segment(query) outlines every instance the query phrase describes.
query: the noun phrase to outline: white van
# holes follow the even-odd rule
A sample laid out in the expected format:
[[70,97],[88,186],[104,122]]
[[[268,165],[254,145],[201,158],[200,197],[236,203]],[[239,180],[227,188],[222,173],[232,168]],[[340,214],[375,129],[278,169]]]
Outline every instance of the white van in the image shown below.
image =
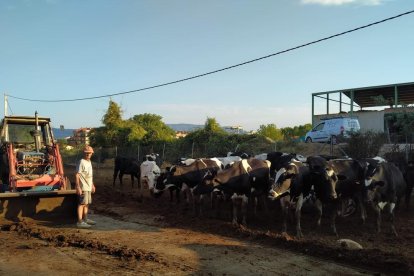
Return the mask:
[[360,126],[359,122],[357,118],[352,118],[346,117],[344,118],[333,118],[325,119],[314,127],[313,129],[306,134],[305,138],[305,142],[309,143],[310,142],[326,142],[330,141],[331,137],[333,138],[333,143],[336,144],[336,139],[338,136],[349,137],[349,133],[353,132],[357,132],[360,130]]

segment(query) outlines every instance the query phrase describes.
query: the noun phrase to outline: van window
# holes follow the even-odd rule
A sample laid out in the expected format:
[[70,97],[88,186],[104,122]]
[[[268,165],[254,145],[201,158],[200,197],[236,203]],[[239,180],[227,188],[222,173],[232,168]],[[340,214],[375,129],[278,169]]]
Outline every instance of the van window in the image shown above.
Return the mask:
[[315,131],[319,131],[322,130],[325,124],[325,122],[322,123],[318,125],[314,128]]

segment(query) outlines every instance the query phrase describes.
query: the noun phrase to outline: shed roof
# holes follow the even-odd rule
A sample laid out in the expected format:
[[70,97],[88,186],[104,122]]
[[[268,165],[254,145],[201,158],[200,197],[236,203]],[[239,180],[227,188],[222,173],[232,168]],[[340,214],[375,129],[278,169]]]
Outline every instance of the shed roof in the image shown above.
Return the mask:
[[387,101],[387,105],[394,105],[395,95],[396,91],[398,96],[397,95],[398,104],[404,103],[405,104],[414,104],[414,82],[409,83],[404,83],[375,86],[358,88],[354,88],[332,91],[323,92],[315,93],[312,95],[330,94],[328,93],[340,92],[347,96],[347,97],[351,98],[351,93],[353,90],[354,96],[354,103],[358,104],[361,108],[368,107],[384,106],[384,103],[380,103],[377,98],[381,96]]

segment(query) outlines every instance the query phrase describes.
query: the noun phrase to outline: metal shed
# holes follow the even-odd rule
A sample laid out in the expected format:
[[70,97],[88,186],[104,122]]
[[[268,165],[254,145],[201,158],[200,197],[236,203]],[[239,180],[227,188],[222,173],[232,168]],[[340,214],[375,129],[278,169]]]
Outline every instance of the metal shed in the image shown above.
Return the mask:
[[[312,126],[315,122],[315,98],[320,98],[326,100],[326,115],[332,114],[330,111],[330,106],[331,102],[335,102],[339,103],[339,113],[343,113],[343,108],[345,105],[350,107],[349,116],[354,116],[354,108],[358,108],[361,112],[364,108],[390,106],[388,107],[393,108],[401,107],[404,105],[414,104],[414,82],[403,83],[366,87],[341,89],[340,90],[320,92],[312,93]],[[333,99],[331,95],[338,95],[340,99]],[[345,95],[347,99],[343,99]]]

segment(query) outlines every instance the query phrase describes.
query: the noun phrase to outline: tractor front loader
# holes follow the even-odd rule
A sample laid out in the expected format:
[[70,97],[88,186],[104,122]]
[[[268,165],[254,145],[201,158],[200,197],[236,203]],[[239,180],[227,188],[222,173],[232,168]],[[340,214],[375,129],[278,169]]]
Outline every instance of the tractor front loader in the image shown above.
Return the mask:
[[38,116],[36,111],[35,116],[5,116],[0,125],[0,217],[13,220],[23,217],[30,217],[48,220],[54,218],[76,218],[76,193],[69,180],[64,174],[63,164],[58,144],[54,138],[50,119]]

